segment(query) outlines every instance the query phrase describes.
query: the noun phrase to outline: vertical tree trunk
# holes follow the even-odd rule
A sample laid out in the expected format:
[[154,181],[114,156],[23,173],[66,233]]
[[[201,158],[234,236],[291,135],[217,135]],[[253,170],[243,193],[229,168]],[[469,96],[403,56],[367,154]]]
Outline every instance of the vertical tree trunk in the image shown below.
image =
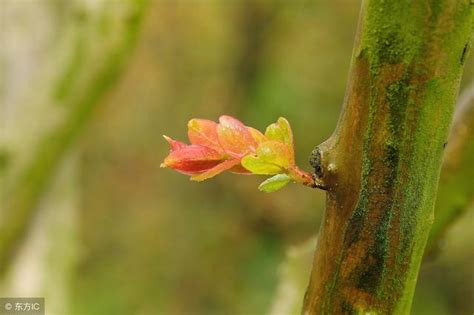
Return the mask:
[[316,174],[327,188],[327,209],[320,232],[309,285],[305,297],[303,314],[405,314],[409,313],[419,267],[433,218],[433,210],[442,156],[463,67],[470,45],[473,27],[474,2],[470,0],[365,0],[363,4],[344,107],[337,129],[330,139],[315,149],[312,161]]

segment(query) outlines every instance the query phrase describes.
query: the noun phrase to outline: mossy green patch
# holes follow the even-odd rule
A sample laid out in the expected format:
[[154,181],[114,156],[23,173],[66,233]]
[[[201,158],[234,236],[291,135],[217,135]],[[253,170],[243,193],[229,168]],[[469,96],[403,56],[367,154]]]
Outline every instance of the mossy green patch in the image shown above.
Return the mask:
[[362,39],[362,47],[367,50],[371,67],[371,71],[374,75],[383,64],[409,64],[420,50],[423,43],[423,39],[420,30],[423,22],[413,18],[420,9],[417,5],[408,0],[392,1],[370,1],[368,5],[368,10],[374,14],[368,14],[365,20],[364,26],[367,30]]
[[[399,137],[401,133],[405,119],[406,113],[406,109],[409,102],[409,93],[411,89],[409,79],[409,73],[405,72],[403,78],[392,83],[387,86],[386,91],[386,97],[388,102],[390,118],[389,119],[389,125],[391,132],[395,138]],[[397,141],[393,142],[393,146],[399,143]]]

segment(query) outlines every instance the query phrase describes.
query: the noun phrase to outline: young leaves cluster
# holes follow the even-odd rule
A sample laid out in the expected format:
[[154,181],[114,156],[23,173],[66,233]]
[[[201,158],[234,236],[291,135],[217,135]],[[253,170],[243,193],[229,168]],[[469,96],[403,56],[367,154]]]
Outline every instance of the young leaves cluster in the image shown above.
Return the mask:
[[238,120],[229,116],[221,116],[218,123],[209,120],[199,119],[192,119],[188,124],[188,138],[192,144],[188,145],[164,136],[170,145],[170,152],[161,165],[191,176],[191,180],[200,181],[210,178],[226,170],[234,173],[247,174],[272,175],[274,176],[264,181],[259,187],[260,191],[271,192],[276,191],[292,181],[312,187],[314,183],[311,174],[300,170],[295,164],[293,135],[289,122],[284,118],[279,118],[277,122],[268,126],[264,134],[253,128],[246,126]]

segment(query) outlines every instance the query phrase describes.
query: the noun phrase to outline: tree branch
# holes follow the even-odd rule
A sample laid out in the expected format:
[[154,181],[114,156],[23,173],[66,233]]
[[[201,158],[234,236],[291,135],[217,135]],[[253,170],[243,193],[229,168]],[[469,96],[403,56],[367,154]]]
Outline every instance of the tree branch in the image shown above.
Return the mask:
[[356,314],[360,313],[399,314],[409,313],[417,276],[431,224],[444,144],[446,139],[466,55],[472,35],[474,6],[470,0],[431,0],[401,1],[368,0],[363,3],[359,30],[356,41],[345,103],[337,128],[332,137],[315,150],[315,159],[320,161],[320,178],[327,189],[327,208],[320,232],[309,285],[305,297],[303,314]]

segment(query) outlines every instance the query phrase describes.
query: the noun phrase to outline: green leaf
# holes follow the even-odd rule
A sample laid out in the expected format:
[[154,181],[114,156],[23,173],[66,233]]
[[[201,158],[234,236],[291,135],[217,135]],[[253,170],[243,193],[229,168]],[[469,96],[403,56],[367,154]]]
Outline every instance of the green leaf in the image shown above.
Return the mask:
[[259,185],[259,190],[267,193],[276,191],[280,189],[286,185],[291,181],[291,179],[288,175],[284,174],[278,174],[266,180]]
[[294,151],[293,136],[292,132],[291,127],[287,119],[280,117],[277,122],[270,125],[266,128],[265,135],[269,140],[277,141],[283,143],[287,145],[290,156],[292,163],[294,163]]
[[282,170],[280,166],[270,163],[266,162],[259,158],[255,156],[249,155],[250,156],[245,156],[241,161],[242,166],[249,171],[254,174],[265,175],[272,175],[280,173]]
[[273,140],[277,141],[282,142],[288,145],[293,145],[293,137],[290,125],[288,121],[285,118],[281,117],[277,120],[277,122],[270,125],[266,128],[265,135],[269,140]]
[[274,141],[261,142],[256,151],[256,156],[250,155],[244,157],[241,162],[242,166],[254,174],[267,175],[274,175],[282,172],[290,166],[290,158],[287,146],[280,142]]

